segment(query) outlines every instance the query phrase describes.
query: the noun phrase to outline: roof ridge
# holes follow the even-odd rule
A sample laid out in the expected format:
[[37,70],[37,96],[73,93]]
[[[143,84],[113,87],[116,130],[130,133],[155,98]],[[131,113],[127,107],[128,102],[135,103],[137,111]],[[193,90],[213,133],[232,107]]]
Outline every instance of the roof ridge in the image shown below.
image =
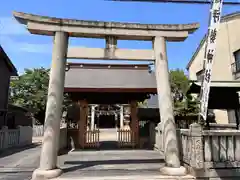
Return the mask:
[[13,74],[14,76],[18,76],[16,67],[14,65],[6,53],[1,45],[0,46],[0,59],[2,55],[2,58],[5,62],[10,70]]

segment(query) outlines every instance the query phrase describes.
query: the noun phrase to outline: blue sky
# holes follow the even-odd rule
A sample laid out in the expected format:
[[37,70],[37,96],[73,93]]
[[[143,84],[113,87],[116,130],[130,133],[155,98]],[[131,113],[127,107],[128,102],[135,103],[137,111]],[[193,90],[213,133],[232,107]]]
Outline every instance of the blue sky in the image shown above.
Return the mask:
[[[25,0],[6,0],[1,2],[0,13],[0,43],[21,74],[25,68],[50,67],[51,59],[52,41],[52,37],[48,37],[37,35],[32,35],[26,30],[24,26],[17,23],[12,16],[12,10],[42,15],[65,18],[71,18],[83,20],[99,20],[108,21],[131,22],[143,23],[164,24],[186,23],[199,22],[200,24],[200,29],[190,36],[186,41],[178,43],[167,43],[167,49],[170,69],[178,68],[185,69],[186,65],[197,47],[201,39],[207,30],[209,11],[209,5],[197,5],[175,4],[145,3],[134,3],[112,2],[101,0],[43,0],[39,1]],[[92,47],[104,47],[104,40],[72,38],[70,41],[70,45]],[[150,49],[151,47],[151,42],[127,41],[121,41],[117,44],[119,48]],[[224,6],[223,10],[223,14],[227,14],[240,10],[240,6]],[[76,60],[80,62],[89,62],[89,60]]]

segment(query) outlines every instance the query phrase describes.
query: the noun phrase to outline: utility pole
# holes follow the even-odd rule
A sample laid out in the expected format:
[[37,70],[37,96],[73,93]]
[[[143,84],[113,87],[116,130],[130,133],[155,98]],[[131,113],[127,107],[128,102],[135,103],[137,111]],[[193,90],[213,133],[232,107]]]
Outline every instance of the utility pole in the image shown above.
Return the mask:
[[215,0],[110,0],[112,1],[133,2],[142,2],[163,3],[174,3],[195,4],[211,4],[208,30],[205,47],[204,62],[204,75],[202,81],[201,89],[200,94],[200,110],[198,119],[199,123],[203,124],[207,119],[207,115],[209,96],[211,80],[212,72],[212,67],[215,55],[216,47],[216,39],[220,24],[221,18],[222,8],[223,4],[226,5],[240,5],[240,2],[235,1],[231,1]]

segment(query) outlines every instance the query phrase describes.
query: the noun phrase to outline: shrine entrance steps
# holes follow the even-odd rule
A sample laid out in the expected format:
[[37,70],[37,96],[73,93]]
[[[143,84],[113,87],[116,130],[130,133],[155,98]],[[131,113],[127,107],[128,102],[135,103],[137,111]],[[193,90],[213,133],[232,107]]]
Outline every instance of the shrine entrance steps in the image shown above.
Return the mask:
[[[151,150],[108,150],[104,151],[74,151],[67,154],[59,157],[59,161],[58,167],[62,168],[64,172],[57,180],[66,180],[70,179],[81,180],[85,180],[89,179],[94,180],[129,180],[127,179],[136,180],[143,180],[163,179],[159,171],[160,167],[164,166],[163,155],[159,152]],[[165,179],[171,180],[171,178],[166,178],[165,175]]]

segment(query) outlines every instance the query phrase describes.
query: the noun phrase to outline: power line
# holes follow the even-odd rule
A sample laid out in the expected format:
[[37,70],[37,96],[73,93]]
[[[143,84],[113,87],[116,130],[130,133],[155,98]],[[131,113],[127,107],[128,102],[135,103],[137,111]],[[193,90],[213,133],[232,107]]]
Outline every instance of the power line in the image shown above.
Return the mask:
[[[212,2],[208,0],[104,0],[107,1],[112,1],[129,2],[138,2],[159,3],[173,3],[190,4],[200,4],[202,5],[207,4],[211,4]],[[240,5],[240,2],[236,1],[226,1],[222,3],[225,5]]]

